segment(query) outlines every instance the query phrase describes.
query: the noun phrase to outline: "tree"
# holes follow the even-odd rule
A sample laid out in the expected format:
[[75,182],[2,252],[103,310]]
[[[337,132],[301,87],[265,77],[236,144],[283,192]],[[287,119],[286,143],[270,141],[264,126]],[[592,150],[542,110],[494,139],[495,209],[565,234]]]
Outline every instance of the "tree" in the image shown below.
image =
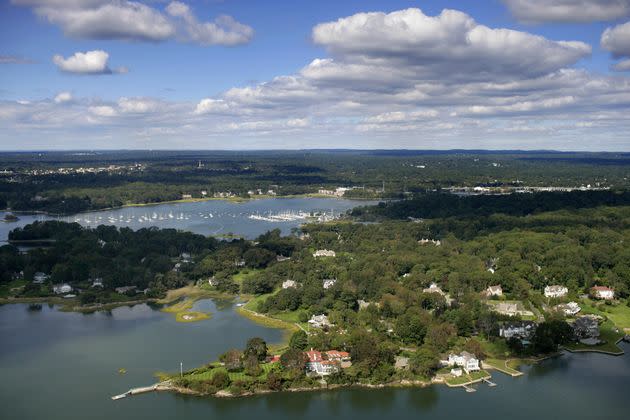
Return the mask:
[[301,350],[290,348],[282,354],[280,358],[280,362],[282,367],[287,370],[303,371],[306,365],[306,358],[305,354]]
[[222,370],[217,370],[219,371],[215,372],[211,378],[211,384],[218,389],[223,389],[227,388],[230,384],[230,381],[229,376],[226,372]]
[[308,335],[301,329],[293,333],[289,341],[289,347],[295,349],[299,350],[303,350],[307,348],[308,342]]
[[268,349],[266,343],[263,339],[258,337],[255,337],[248,340],[245,348],[244,353],[245,358],[252,356],[259,361],[264,361],[266,358]]
[[225,366],[228,371],[236,371],[242,369],[242,354],[239,350],[235,349],[231,349],[226,352],[219,357],[219,359]]
[[411,356],[410,361],[410,369],[415,373],[422,376],[426,377],[430,377],[435,370],[439,367],[439,358],[436,353],[429,348],[428,347],[422,346]]
[[281,390],[282,388],[282,380],[281,376],[277,374],[278,373],[271,371],[267,376],[267,387],[272,390],[277,391]]
[[253,355],[249,355],[245,357],[243,364],[246,374],[253,377],[256,377],[262,374],[262,369],[259,364],[259,360]]
[[465,344],[464,346],[464,350],[472,354],[474,354],[477,359],[481,360],[485,358],[485,352],[481,344],[478,340],[474,338],[470,338]]
[[551,320],[539,324],[532,338],[532,345],[537,352],[544,353],[548,353],[557,351],[559,345],[569,342],[573,336],[572,328],[565,322],[560,320]]
[[438,352],[444,352],[450,347],[451,343],[456,337],[457,335],[455,326],[449,323],[441,323],[437,324],[433,324],[428,328],[425,340],[426,345],[433,347]]

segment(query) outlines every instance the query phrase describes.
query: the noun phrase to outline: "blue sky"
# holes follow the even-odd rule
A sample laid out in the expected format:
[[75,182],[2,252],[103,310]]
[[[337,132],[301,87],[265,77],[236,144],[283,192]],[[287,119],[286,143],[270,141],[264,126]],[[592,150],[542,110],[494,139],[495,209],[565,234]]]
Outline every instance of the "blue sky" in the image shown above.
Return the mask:
[[[630,80],[630,0],[350,1],[289,1],[219,0],[134,2],[123,0],[3,0],[0,4],[0,126],[0,149],[184,148],[235,149],[348,147],[353,148],[470,148],[590,150],[629,150]],[[457,11],[451,15],[443,13],[444,8]]]

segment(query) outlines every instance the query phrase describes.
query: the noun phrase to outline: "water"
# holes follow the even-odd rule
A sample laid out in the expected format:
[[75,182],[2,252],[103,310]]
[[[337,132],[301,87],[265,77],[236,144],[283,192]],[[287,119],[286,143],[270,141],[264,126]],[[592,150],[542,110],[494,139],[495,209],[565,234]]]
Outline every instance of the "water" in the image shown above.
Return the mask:
[[[304,223],[303,219],[274,222],[250,219],[249,216],[273,214],[288,212],[296,213],[303,212],[325,212],[329,214],[339,215],[356,206],[372,204],[376,202],[323,198],[274,198],[238,202],[219,200],[212,200],[200,202],[162,204],[147,206],[131,207],[95,212],[82,213],[70,216],[56,217],[41,215],[18,215],[20,220],[10,223],[0,222],[0,242],[7,240],[9,231],[31,223],[37,220],[59,220],[67,222],[77,222],[84,226],[94,227],[101,224],[139,229],[145,227],[175,228],[205,235],[215,235],[231,233],[252,239],[269,230],[279,228],[283,234],[289,234],[292,229]],[[0,219],[4,218],[5,213],[0,211]]]
[[[152,372],[160,370],[178,371],[180,359],[188,367],[201,365],[232,347],[243,347],[247,338],[258,335],[270,342],[280,339],[282,332],[257,326],[235,313],[231,302],[206,300],[197,304],[199,309],[213,311],[212,320],[186,324],[176,323],[172,315],[156,311],[144,305],[88,315],[60,312],[45,305],[41,311],[29,311],[26,304],[0,306],[0,373],[0,417],[4,419],[109,419],[194,419],[207,418],[260,420],[358,418],[366,420],[431,418],[436,419],[626,419],[630,404],[627,393],[630,382],[630,356],[614,357],[596,354],[567,354],[527,369],[527,375],[513,379],[496,371],[492,376],[498,387],[478,385],[476,394],[440,386],[423,388],[369,390],[357,388],[324,392],[282,393],[235,399],[198,398],[162,393],[147,394],[112,402],[109,397],[134,386],[152,384]],[[125,376],[116,373],[121,366],[129,370]]]

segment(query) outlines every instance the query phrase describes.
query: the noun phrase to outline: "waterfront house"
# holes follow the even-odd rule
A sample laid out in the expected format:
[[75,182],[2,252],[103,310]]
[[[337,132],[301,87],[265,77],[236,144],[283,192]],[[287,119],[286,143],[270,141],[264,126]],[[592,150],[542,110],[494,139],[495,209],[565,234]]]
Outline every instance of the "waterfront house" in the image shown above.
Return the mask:
[[317,258],[318,257],[336,257],[336,252],[332,250],[323,249],[321,250],[317,250],[314,254],[313,252],[313,257]]
[[528,339],[532,337],[536,329],[537,324],[532,321],[521,321],[517,322],[513,322],[507,323],[501,326],[499,330],[499,336],[508,339],[515,337],[521,339]]
[[580,340],[587,339],[591,339],[598,338],[600,334],[598,318],[592,315],[585,315],[578,318],[571,324],[575,337]]
[[489,286],[485,291],[486,296],[490,297],[493,296],[501,296],[503,295],[502,286],[500,285],[497,285],[493,286]]
[[182,194],[181,198],[184,200],[188,199],[192,199],[192,195],[190,194]]
[[309,319],[308,323],[311,327],[316,328],[321,328],[328,327],[332,325],[325,314],[322,314],[318,315],[314,315]]
[[42,272],[36,272],[33,277],[33,283],[38,284],[42,284],[49,279],[49,276],[46,274]]
[[307,371],[318,375],[325,376],[340,371],[342,361],[350,361],[349,353],[332,350],[322,353],[311,348],[311,350],[304,352],[307,359],[306,367]]
[[614,299],[614,289],[603,286],[595,286],[591,288],[591,296],[597,299],[610,300]]
[[544,296],[546,297],[553,298],[557,298],[565,296],[568,292],[568,288],[564,286],[558,285],[553,285],[549,286],[544,287]]
[[463,368],[466,373],[480,370],[479,361],[474,355],[468,352],[464,351],[459,354],[450,353],[447,362],[447,366],[458,366]]
[[327,359],[333,361],[340,362],[338,363],[350,361],[350,354],[347,352],[335,350],[330,350],[325,352]]
[[573,316],[580,312],[581,310],[580,306],[575,302],[572,302],[574,301],[564,304],[560,304],[555,306],[554,309],[563,313],[567,316]]
[[134,291],[137,289],[137,286],[122,286],[124,287],[119,287],[115,288],[115,291],[120,294],[125,294],[129,292]]
[[337,280],[338,279],[324,279],[323,282],[323,287],[324,289],[328,289],[332,287],[336,284]]
[[56,294],[66,294],[72,291],[72,287],[68,284],[65,283],[61,284],[53,285],[53,292]]
[[298,287],[298,283],[296,281],[292,280],[285,280],[282,284],[282,289],[294,288],[294,289]]
[[104,288],[103,279],[99,277],[92,280],[92,284],[91,286],[92,288],[97,287]]

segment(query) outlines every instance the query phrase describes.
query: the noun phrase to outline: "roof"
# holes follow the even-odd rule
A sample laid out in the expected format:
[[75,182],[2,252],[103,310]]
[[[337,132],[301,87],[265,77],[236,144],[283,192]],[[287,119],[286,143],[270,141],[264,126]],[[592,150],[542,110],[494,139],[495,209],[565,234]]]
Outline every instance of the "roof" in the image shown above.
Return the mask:
[[594,286],[590,289],[597,291],[614,291],[613,289],[605,286]]
[[350,356],[348,352],[341,351],[335,350],[330,350],[325,353],[330,357],[341,358],[345,358]]
[[306,351],[305,354],[307,357],[309,362],[322,362],[323,360],[322,355],[321,357],[321,352],[317,351],[311,349],[310,351]]

